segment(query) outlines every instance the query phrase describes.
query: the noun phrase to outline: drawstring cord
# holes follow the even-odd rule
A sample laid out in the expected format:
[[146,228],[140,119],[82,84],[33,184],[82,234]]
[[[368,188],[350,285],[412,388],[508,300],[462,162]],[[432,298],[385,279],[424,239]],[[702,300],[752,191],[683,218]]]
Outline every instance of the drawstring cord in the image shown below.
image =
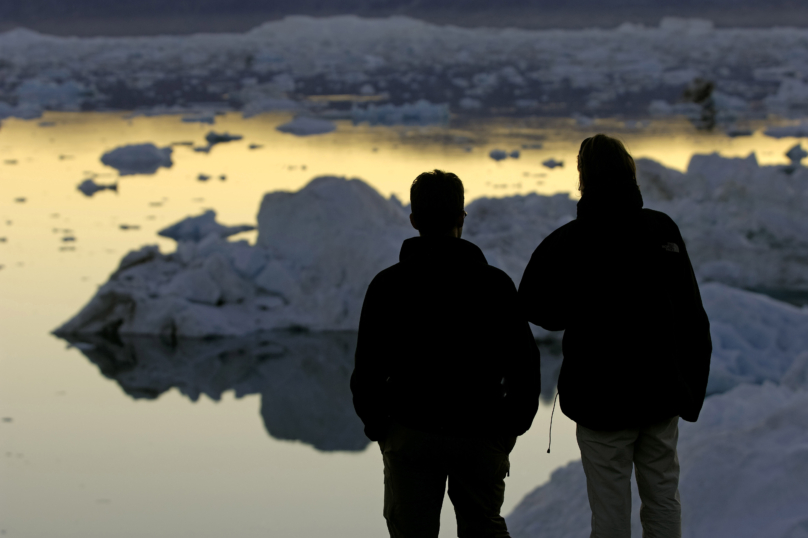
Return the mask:
[[553,407],[551,412],[551,416],[549,433],[549,437],[547,453],[549,454],[551,450],[550,450],[552,438],[552,427],[553,417],[557,399],[558,399],[559,393],[557,392],[554,399]]

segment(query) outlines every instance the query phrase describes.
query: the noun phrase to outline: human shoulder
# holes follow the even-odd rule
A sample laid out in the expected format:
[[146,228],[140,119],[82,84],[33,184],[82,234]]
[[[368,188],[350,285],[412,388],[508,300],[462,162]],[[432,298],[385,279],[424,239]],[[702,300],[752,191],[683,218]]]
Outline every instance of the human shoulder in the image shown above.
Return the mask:
[[580,222],[576,219],[573,220],[563,225],[552,232],[542,240],[538,247],[543,250],[560,248],[569,241],[573,241],[578,236],[580,229]]
[[379,272],[372,280],[369,286],[369,289],[377,290],[386,288],[391,286],[395,286],[397,282],[401,277],[401,263],[399,262]]
[[641,214],[644,221],[649,224],[657,228],[664,233],[673,233],[677,235],[680,234],[678,226],[672,218],[663,212],[646,208],[643,208]]

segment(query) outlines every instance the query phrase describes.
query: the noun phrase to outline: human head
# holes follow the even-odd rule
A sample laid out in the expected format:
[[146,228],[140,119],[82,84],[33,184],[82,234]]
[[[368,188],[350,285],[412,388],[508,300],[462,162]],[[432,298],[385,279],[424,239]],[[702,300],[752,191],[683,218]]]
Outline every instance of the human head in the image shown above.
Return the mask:
[[465,215],[464,209],[464,188],[461,180],[455,174],[435,169],[421,174],[413,181],[410,192],[410,198],[412,211],[410,218],[413,227],[418,230],[421,236],[451,236],[459,238],[461,234]]
[[581,145],[578,156],[579,188],[582,194],[586,191],[593,192],[603,191],[626,186],[637,186],[635,162],[621,141],[603,134],[598,134],[584,140]]

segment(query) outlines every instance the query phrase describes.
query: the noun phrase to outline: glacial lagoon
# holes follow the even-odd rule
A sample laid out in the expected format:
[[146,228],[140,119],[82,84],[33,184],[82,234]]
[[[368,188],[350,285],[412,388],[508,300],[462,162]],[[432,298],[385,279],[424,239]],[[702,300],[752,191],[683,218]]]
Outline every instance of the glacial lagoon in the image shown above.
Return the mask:
[[[383,536],[381,459],[377,448],[365,440],[351,406],[348,386],[355,335],[350,332],[307,333],[284,332],[202,341],[165,342],[157,338],[61,339],[49,334],[82,308],[130,251],[151,243],[170,253],[175,242],[157,235],[157,230],[211,208],[225,224],[254,224],[262,195],[277,190],[297,191],[318,175],[359,177],[385,197],[394,196],[406,206],[408,185],[419,172],[436,167],[457,172],[467,185],[467,202],[486,197],[565,193],[576,196],[575,156],[581,139],[600,130],[621,137],[633,154],[684,171],[692,155],[718,152],[725,157],[745,157],[754,151],[759,164],[786,165],[784,153],[799,140],[764,137],[762,124],[752,124],[754,135],[736,138],[698,131],[687,120],[597,121],[585,125],[572,119],[453,119],[446,125],[423,127],[370,127],[337,120],[335,132],[301,138],[276,131],[292,114],[267,114],[248,119],[232,113],[215,117],[215,125],[182,122],[180,116],[134,116],[118,113],[48,113],[36,120],[5,119],[0,130],[0,239],[0,452],[2,456],[2,529],[8,536],[289,536]],[[554,415],[552,453],[546,454],[553,384],[549,382],[532,429],[516,444],[507,490],[504,514],[561,466],[578,458],[573,424],[560,413]],[[147,175],[122,176],[99,161],[102,154],[122,145],[147,142],[172,149],[172,166]],[[197,152],[210,130],[239,134],[244,138]],[[556,347],[543,344],[546,385],[558,367]],[[76,188],[85,179],[118,187],[87,196]],[[454,536],[453,514],[447,500],[442,517],[442,536]],[[255,243],[256,232],[245,232],[230,239]],[[541,163],[551,159],[565,164],[551,169]],[[503,160],[491,159],[494,149],[507,153]]]

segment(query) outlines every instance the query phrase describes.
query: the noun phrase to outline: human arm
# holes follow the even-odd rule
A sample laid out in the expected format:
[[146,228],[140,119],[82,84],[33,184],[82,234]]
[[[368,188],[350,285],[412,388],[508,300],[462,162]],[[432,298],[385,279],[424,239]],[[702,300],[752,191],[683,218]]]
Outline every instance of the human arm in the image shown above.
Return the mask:
[[570,272],[566,265],[567,257],[563,250],[563,241],[567,225],[553,233],[542,241],[533,254],[523,274],[518,291],[519,304],[522,314],[529,322],[551,331],[565,330],[569,322],[570,316]]
[[[365,435],[374,442],[384,438],[389,427],[389,403],[387,397],[387,380],[390,374],[389,355],[389,341],[385,336],[389,323],[389,319],[386,324],[383,314],[384,306],[384,299],[376,278],[367,290],[361,313],[355,359],[355,366],[350,382],[355,410],[365,426]],[[387,343],[388,351],[384,350]]]

